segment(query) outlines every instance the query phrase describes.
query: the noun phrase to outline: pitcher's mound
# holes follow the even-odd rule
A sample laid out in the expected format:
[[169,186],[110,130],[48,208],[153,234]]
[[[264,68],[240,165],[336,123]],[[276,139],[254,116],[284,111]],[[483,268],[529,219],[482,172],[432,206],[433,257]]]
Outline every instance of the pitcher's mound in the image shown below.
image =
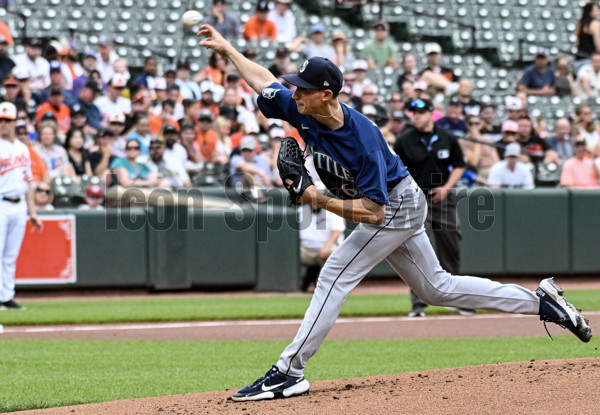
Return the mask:
[[132,414],[294,414],[432,414],[511,414],[524,413],[528,415],[541,414],[600,414],[600,358],[579,359],[521,362],[445,369],[311,383],[311,393],[305,396],[267,401],[237,403],[229,400],[233,391],[222,391],[118,401],[33,411],[21,412],[25,414],[92,414],[97,415]]

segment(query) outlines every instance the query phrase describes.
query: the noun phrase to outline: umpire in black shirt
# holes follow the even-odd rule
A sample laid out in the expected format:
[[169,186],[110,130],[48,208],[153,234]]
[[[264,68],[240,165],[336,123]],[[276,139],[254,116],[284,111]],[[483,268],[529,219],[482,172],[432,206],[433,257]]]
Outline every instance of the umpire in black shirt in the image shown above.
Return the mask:
[[[428,200],[428,214],[425,226],[434,236],[441,266],[447,271],[454,275],[458,274],[460,263],[460,244],[461,240],[460,225],[457,214],[455,197],[451,190],[460,179],[465,169],[464,157],[457,139],[451,132],[434,124],[433,115],[433,105],[431,101],[418,99],[409,103],[407,111],[412,111],[414,126],[408,127],[396,141],[394,149],[406,166],[414,179],[424,192]],[[411,299],[413,306],[409,316],[425,316],[424,309],[427,305],[411,291]],[[472,310],[459,310],[459,312],[472,314]]]

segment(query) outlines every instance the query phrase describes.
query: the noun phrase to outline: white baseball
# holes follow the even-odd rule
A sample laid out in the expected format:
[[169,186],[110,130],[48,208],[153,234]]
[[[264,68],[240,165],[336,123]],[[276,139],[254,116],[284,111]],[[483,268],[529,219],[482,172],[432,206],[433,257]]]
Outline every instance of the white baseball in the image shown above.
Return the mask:
[[189,10],[184,13],[182,17],[182,23],[187,27],[192,27],[200,23],[202,19],[202,16],[200,12],[193,10]]

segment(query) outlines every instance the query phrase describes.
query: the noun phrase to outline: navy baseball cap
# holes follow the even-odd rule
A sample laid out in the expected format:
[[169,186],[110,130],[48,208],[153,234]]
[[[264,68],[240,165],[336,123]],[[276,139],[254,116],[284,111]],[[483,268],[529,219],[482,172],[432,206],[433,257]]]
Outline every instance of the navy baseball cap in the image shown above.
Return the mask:
[[433,103],[429,100],[425,99],[419,99],[412,101],[409,105],[409,109],[415,112],[432,112],[434,109]]
[[321,57],[313,57],[304,62],[298,73],[294,75],[284,75],[283,79],[294,86],[307,89],[324,90],[330,89],[335,94],[339,93],[343,84],[343,76],[338,66],[328,59]]

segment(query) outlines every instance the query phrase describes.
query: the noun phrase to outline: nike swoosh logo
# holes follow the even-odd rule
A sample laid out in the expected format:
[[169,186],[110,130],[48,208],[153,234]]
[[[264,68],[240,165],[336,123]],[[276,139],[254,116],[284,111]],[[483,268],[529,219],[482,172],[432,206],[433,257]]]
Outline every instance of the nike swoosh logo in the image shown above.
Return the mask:
[[301,177],[300,182],[299,182],[297,187],[293,187],[293,189],[295,193],[299,193],[300,192],[303,179],[303,177]]
[[279,387],[285,384],[287,382],[284,382],[282,383],[270,386],[266,386],[264,383],[261,387],[262,391],[266,391],[264,392],[270,391]]
[[301,128],[304,130],[309,130],[310,128],[311,127],[306,127],[302,124],[301,123]]

